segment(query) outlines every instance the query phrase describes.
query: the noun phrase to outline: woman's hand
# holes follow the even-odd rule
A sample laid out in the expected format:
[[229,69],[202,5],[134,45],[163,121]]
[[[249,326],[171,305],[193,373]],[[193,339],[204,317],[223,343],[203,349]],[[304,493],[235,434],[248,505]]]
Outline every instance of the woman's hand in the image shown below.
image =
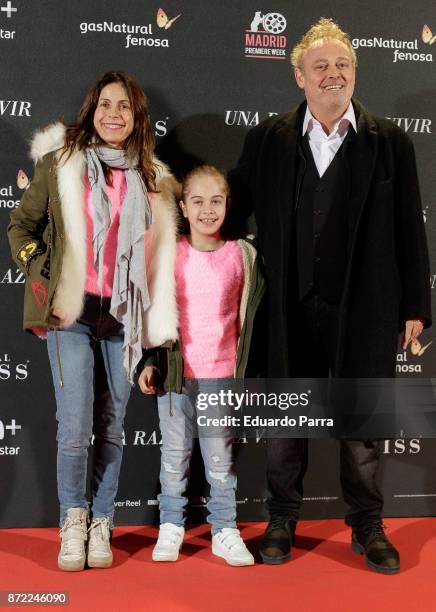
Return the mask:
[[155,394],[157,389],[156,388],[156,383],[157,367],[148,365],[143,368],[143,369],[138,379],[138,383],[141,390],[144,394]]

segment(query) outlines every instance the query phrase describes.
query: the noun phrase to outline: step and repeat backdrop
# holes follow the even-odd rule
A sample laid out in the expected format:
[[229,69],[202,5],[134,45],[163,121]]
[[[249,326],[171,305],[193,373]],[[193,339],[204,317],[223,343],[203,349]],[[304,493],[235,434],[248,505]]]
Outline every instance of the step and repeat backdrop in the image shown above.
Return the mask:
[[[360,3],[341,0],[244,1],[164,0],[131,0],[123,4],[114,0],[74,0],[0,0],[0,468],[0,527],[47,526],[57,525],[55,404],[45,342],[22,332],[23,276],[10,259],[6,230],[11,214],[34,171],[28,152],[32,132],[57,119],[73,120],[88,86],[100,73],[118,68],[136,76],[149,97],[159,156],[179,175],[195,162],[208,162],[229,170],[237,163],[246,131],[272,114],[288,111],[299,103],[302,95],[295,84],[289,61],[290,48],[319,16],[333,17],[350,35],[358,57],[356,96],[371,112],[391,119],[410,135],[415,144],[431,261],[431,288],[436,288],[436,241],[435,114],[436,6],[429,0],[401,4],[393,0],[377,3]],[[133,390],[125,427],[125,452],[117,503],[117,524],[139,524],[157,520],[157,507],[160,435],[154,401]],[[382,441],[380,483],[386,498],[386,516],[436,515],[436,439],[400,439]],[[305,482],[304,518],[341,517],[344,509],[338,478],[338,444],[333,440],[312,440],[310,444],[310,466]],[[265,440],[259,439],[239,440],[236,446],[239,516],[241,520],[257,520],[265,518]],[[436,377],[436,332],[431,329],[422,334],[420,354],[398,351],[397,374],[406,377]],[[189,489],[192,520],[203,520],[208,491],[198,456],[193,465]]]

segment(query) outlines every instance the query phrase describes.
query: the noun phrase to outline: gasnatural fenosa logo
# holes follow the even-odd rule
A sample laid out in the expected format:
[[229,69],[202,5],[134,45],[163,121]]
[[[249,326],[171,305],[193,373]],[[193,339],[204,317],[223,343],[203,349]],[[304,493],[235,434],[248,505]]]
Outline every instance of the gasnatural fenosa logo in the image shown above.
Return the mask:
[[[429,62],[433,62],[433,55],[429,52],[420,52],[418,45],[418,38],[411,40],[386,39],[382,37],[375,36],[371,38],[360,38],[356,37],[352,39],[352,45],[355,49],[364,48],[381,48],[393,50],[392,59],[393,64],[399,61]],[[424,25],[421,34],[421,39],[424,44],[432,45],[436,39],[428,25]]]
[[[171,45],[169,39],[165,37],[156,36],[154,30],[154,24],[150,22],[147,24],[136,24],[116,23],[112,21],[104,21],[102,22],[84,22],[80,23],[80,31],[82,35],[86,35],[90,33],[109,34],[115,33],[123,35],[124,46],[126,49],[139,46],[146,47],[160,47],[167,48]],[[159,8],[156,15],[156,26],[163,31],[163,33],[167,31],[181,15],[181,13],[169,19],[164,9]]]

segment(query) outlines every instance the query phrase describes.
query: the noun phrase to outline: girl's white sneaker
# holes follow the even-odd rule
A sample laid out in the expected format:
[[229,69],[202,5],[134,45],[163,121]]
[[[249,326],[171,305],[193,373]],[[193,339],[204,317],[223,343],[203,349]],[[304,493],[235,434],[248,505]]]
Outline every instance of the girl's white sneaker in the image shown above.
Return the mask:
[[229,565],[236,566],[245,566],[252,565],[255,563],[253,555],[250,553],[241,537],[238,528],[223,528],[212,537],[212,553],[224,559]]
[[157,562],[164,561],[172,562],[177,561],[179,553],[183,540],[185,531],[183,527],[178,526],[171,523],[162,523],[160,526],[158,539],[152,553],[152,560]]

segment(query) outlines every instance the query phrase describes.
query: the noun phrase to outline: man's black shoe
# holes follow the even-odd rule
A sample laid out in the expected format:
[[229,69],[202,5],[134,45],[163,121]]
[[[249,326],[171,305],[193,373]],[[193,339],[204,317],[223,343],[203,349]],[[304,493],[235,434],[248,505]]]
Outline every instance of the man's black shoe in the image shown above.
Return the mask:
[[262,559],[265,564],[281,564],[287,561],[291,558],[291,547],[294,541],[296,522],[282,516],[271,519],[262,538],[259,551]]
[[384,531],[384,527],[381,521],[377,521],[363,526],[354,528],[352,534],[352,550],[365,556],[367,564],[370,568],[378,572],[386,574],[394,574],[400,572],[400,558],[398,552],[385,535]]

